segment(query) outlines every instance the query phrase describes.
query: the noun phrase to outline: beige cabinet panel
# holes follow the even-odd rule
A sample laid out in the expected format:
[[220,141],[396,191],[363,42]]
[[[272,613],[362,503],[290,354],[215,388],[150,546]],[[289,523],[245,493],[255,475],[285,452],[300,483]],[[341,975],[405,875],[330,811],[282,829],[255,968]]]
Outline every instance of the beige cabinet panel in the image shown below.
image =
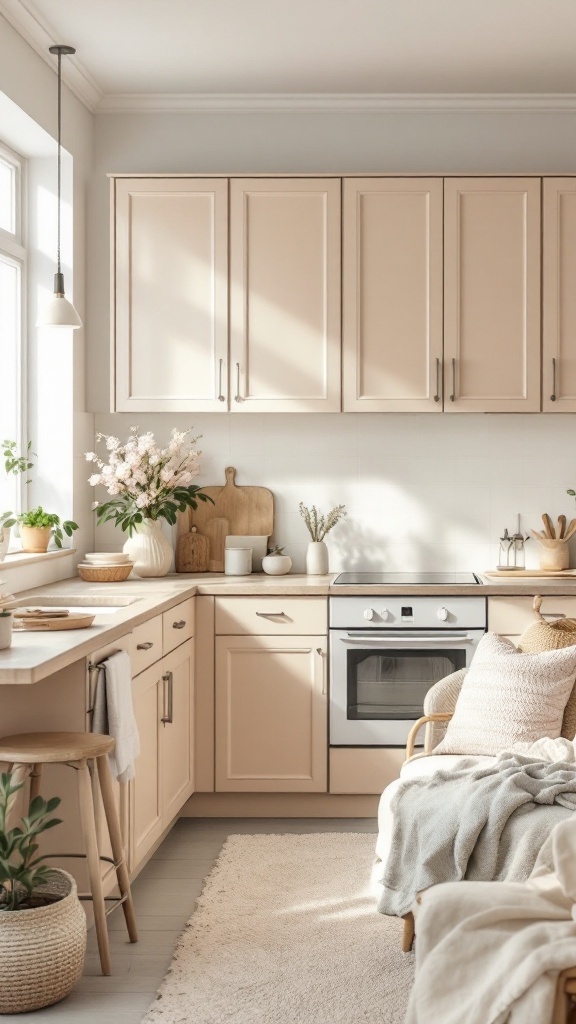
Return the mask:
[[163,653],[167,654],[188,639],[194,634],[194,615],[195,607],[193,597],[170,609],[162,614],[163,632]]
[[255,635],[312,634],[327,633],[327,599],[323,597],[292,597],[280,596],[275,598],[263,596],[253,597],[236,597],[215,598],[215,632],[219,635],[237,635],[246,634]]
[[329,754],[329,792],[333,794],[381,794],[388,784],[399,777],[401,767],[405,759],[405,748],[343,748],[331,748]]
[[163,660],[163,697],[166,701],[163,716],[161,741],[162,771],[162,799],[164,827],[172,820],[194,790],[193,712],[194,699],[193,674],[193,642],[189,641]]
[[576,177],[544,179],[543,188],[543,410],[547,412],[576,412],[576,290],[574,286],[576,279]]
[[162,627],[162,616],[158,615],[134,627],[131,637],[131,647],[130,651],[133,677],[137,675],[142,671],[161,659],[163,642]]
[[344,411],[413,411],[442,412],[442,370],[443,182],[441,178],[350,178],[344,180],[343,213],[343,377]]
[[327,792],[327,648],[325,636],[291,637],[240,636],[216,638],[216,792]]
[[[533,597],[489,597],[488,602],[488,630],[513,637],[519,635],[536,620],[533,610]],[[542,601],[541,613],[552,620],[564,616],[570,618],[576,618],[576,597],[568,596],[545,596]]]
[[230,185],[230,407],[232,412],[323,412],[340,411],[340,180],[319,178],[232,179]]
[[113,240],[113,318],[115,385],[112,407],[117,411],[226,411],[227,347],[227,180],[184,178],[121,178],[112,180],[115,202],[115,234]]
[[162,691],[159,685],[158,665],[141,672],[133,682],[133,697],[134,711],[140,737],[140,755],[135,762],[135,778],[131,781],[130,812],[130,859],[132,870],[137,866],[162,833],[163,829],[162,806],[162,790],[159,722],[162,715]]
[[527,412],[540,410],[540,178],[446,178],[445,183],[444,286],[444,409],[448,412]]

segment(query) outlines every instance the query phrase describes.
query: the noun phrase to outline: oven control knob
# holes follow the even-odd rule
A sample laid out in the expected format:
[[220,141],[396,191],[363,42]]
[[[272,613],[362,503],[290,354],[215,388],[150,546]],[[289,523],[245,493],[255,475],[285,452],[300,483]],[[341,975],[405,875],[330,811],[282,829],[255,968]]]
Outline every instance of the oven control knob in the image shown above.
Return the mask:
[[445,607],[441,607],[443,608],[438,609],[437,614],[438,619],[442,621],[446,621],[448,618],[448,611]]
[[388,609],[384,608],[380,610],[380,616],[385,622],[389,617],[389,613]]
[[369,608],[364,611],[364,618],[368,620],[372,620],[374,617],[374,610],[371,608]]

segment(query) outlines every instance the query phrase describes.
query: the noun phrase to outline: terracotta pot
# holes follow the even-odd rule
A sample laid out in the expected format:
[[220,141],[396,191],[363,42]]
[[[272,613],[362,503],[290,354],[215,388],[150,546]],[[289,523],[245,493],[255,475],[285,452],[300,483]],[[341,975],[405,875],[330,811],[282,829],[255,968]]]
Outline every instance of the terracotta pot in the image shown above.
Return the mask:
[[47,551],[51,536],[52,531],[52,527],[31,527],[20,524],[20,533],[23,551],[29,553],[41,553]]

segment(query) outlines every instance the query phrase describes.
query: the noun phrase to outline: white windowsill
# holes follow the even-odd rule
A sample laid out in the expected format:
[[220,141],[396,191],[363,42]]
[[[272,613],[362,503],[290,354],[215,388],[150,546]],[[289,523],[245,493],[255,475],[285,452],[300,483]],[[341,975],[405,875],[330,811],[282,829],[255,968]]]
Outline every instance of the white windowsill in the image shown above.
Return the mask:
[[14,567],[20,567],[37,562],[52,560],[58,558],[75,554],[77,549],[71,548],[65,548],[63,549],[55,549],[40,553],[26,553],[21,551],[17,551],[7,554],[4,561],[0,561],[0,575],[7,569]]

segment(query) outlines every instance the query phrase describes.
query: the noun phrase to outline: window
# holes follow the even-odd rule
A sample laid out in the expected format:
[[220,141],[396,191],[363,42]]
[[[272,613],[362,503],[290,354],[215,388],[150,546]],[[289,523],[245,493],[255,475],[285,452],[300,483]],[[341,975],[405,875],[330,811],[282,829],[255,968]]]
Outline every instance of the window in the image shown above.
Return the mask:
[[[0,143],[0,440],[15,439],[20,447],[24,442],[23,378],[25,361],[25,317],[26,251],[24,245],[23,218],[23,177],[24,161],[16,154]],[[0,472],[0,512],[5,510],[20,511],[21,478],[14,477],[7,478]]]

